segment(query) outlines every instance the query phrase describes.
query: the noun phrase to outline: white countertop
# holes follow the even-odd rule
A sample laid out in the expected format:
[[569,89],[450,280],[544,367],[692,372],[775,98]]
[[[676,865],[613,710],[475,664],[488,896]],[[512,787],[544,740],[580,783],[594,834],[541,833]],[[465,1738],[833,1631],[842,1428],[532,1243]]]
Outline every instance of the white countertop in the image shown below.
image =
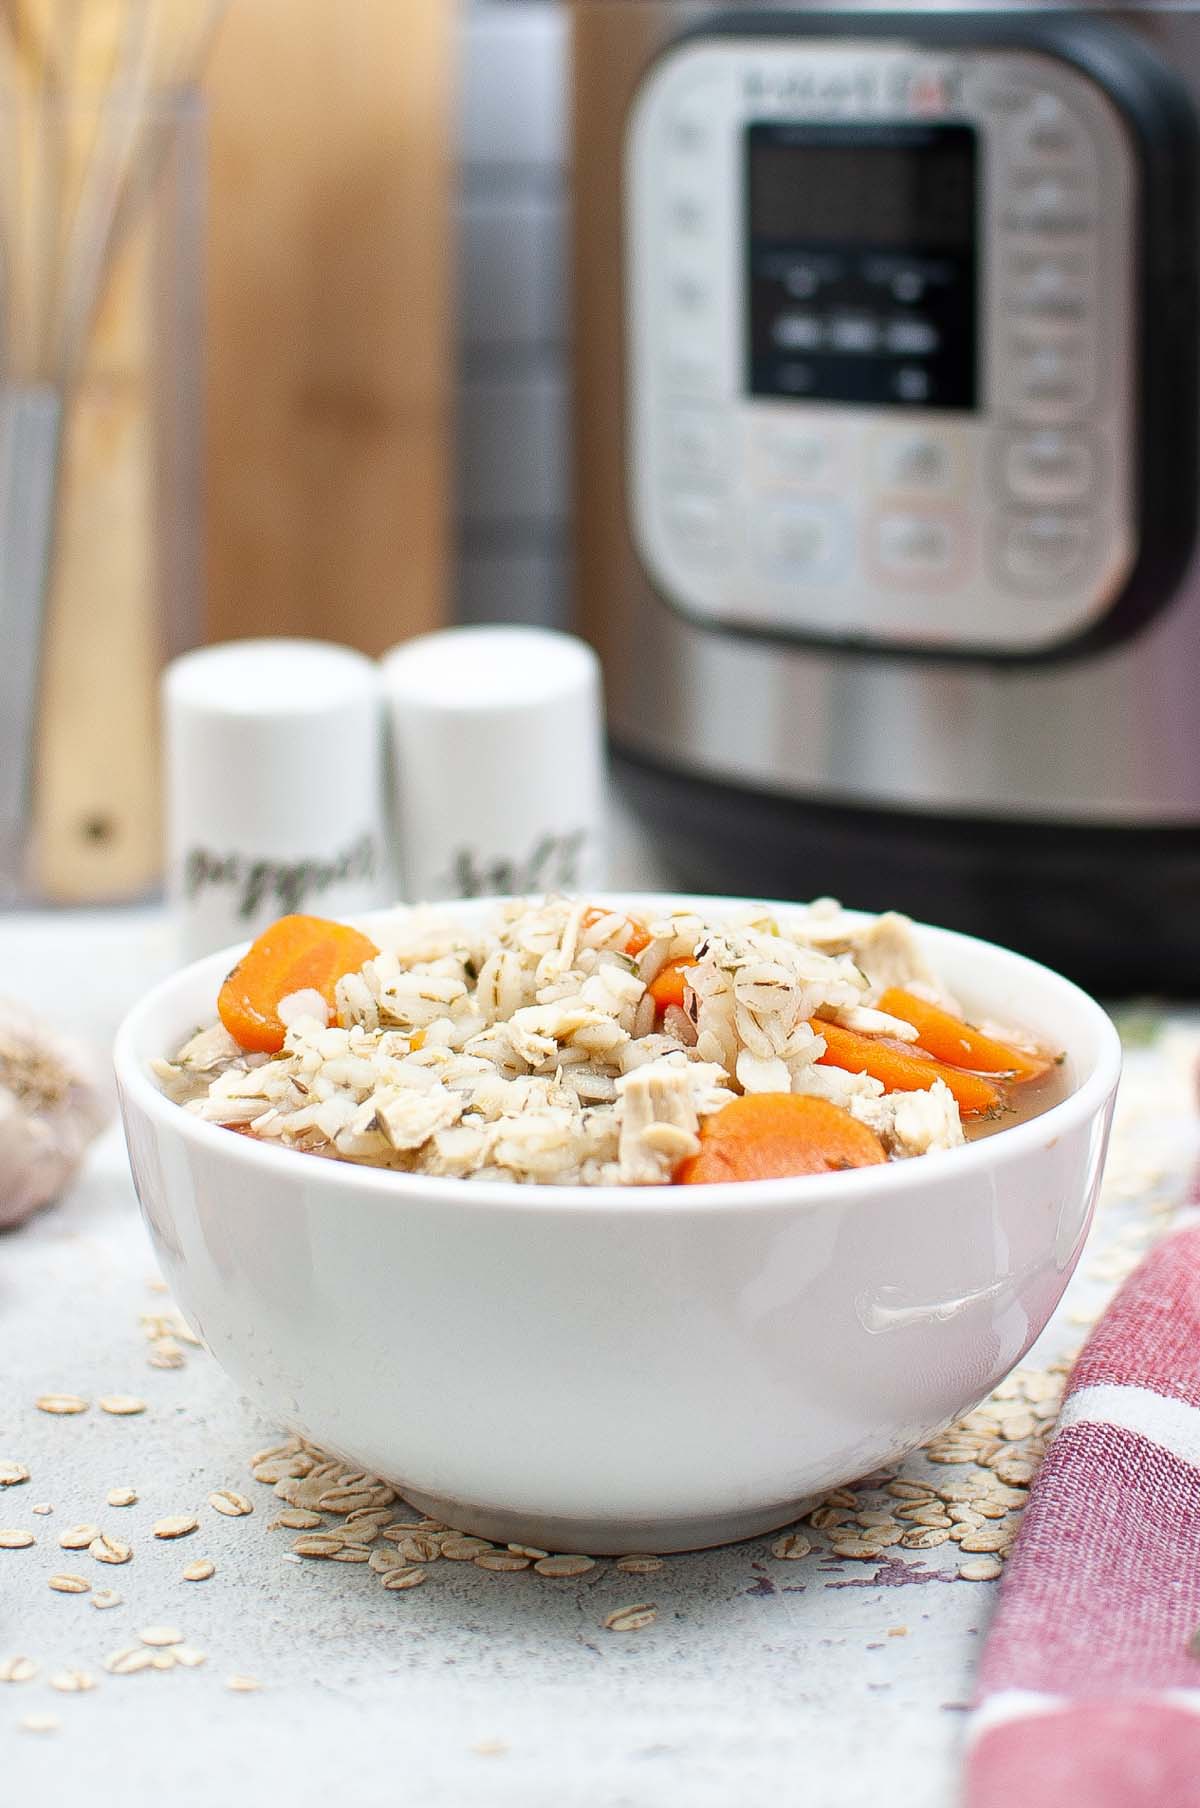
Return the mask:
[[[248,1454],[277,1440],[203,1351],[190,1347],[182,1370],[149,1368],[139,1315],[164,1309],[116,1128],[104,1135],[68,1200],[0,1243],[0,1457],[27,1465],[31,1481],[0,1492],[0,1525],[34,1530],[34,1548],[0,1551],[0,1659],[23,1652],[40,1664],[33,1681],[0,1686],[0,1733],[6,1801],[170,1802],[173,1808],[211,1808],[213,1800],[374,1803],[500,1808],[790,1808],[866,1808],[881,1801],[952,1808],[970,1675],[992,1601],[993,1584],[959,1581],[955,1545],[879,1563],[774,1560],[767,1540],[669,1560],[653,1578],[621,1576],[609,1561],[570,1585],[439,1562],[423,1588],[388,1594],[364,1566],[288,1561],[289,1537],[266,1529],[278,1502],[245,1472]],[[1094,1242],[1043,1347],[1070,1347],[1128,1259],[1144,1224],[1163,1223],[1182,1195],[1199,1147],[1191,1085],[1200,1025],[1189,1018],[1130,1060],[1114,1162]],[[31,999],[50,1017],[104,1041],[125,1004],[171,962],[170,934],[157,911],[0,917],[0,990]],[[203,1668],[113,1676],[103,1658],[165,1622],[208,1655]],[[149,1406],[139,1417],[46,1416],[32,1405],[38,1394],[139,1394]],[[58,1532],[79,1521],[95,1521],[134,1545],[132,1562],[110,1567],[58,1547]],[[99,1613],[86,1596],[51,1592],[46,1577],[64,1569],[120,1591],[123,1605]],[[638,1633],[612,1634],[601,1626],[611,1608],[646,1599],[658,1604],[658,1621]],[[154,1519],[195,1509],[202,1529],[178,1544],[152,1538]],[[252,1517],[222,1519],[204,1502],[221,1485],[252,1495]],[[99,1685],[90,1693],[57,1694],[46,1679],[64,1665],[91,1671]],[[218,1564],[211,1581],[184,1583],[182,1565],[203,1554]],[[225,1684],[234,1672],[259,1678],[260,1692],[236,1695]],[[136,1507],[108,1508],[108,1488],[136,1487]],[[22,1729],[24,1717],[50,1714],[60,1723],[52,1733]]]

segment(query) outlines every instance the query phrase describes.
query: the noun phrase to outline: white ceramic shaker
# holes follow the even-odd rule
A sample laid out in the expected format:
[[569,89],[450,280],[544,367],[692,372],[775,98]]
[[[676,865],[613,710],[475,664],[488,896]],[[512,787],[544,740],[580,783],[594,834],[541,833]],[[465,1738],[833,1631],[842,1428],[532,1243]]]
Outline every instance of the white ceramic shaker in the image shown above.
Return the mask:
[[418,637],[394,649],[382,663],[391,731],[399,855],[405,897],[410,901],[599,888],[607,878],[603,712],[599,663],[589,645],[567,634],[525,626],[486,626],[454,629]]
[[231,642],[190,652],[170,664],[163,679],[168,899],[176,914],[184,959],[248,939],[281,915],[298,912],[330,916],[351,914],[385,901],[390,875],[385,869],[383,729],[380,672],[377,663],[350,648],[313,640],[267,639]]

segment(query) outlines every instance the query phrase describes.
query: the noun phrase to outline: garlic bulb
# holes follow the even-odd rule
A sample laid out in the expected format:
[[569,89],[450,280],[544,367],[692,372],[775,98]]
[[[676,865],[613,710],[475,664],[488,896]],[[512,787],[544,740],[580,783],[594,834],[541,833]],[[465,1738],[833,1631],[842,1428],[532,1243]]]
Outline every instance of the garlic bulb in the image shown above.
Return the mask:
[[59,1195],[72,1179],[91,1140],[105,1124],[109,1110],[96,1068],[82,1048],[44,1028],[32,1011],[12,1000],[0,999],[0,1229],[16,1226]]

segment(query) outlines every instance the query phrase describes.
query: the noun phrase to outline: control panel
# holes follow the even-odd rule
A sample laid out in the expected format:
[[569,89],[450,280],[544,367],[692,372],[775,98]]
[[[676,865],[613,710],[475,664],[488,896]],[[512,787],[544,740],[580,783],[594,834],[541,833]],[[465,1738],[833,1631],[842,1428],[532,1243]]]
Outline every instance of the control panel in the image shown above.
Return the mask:
[[890,39],[733,35],[681,40],[646,74],[629,119],[625,158],[628,500],[637,550],[661,596],[689,616],[715,627],[903,650],[1030,657],[1088,633],[1119,597],[1138,556],[1138,175],[1135,142],[1113,97],[1078,66],[1040,48],[910,45]]

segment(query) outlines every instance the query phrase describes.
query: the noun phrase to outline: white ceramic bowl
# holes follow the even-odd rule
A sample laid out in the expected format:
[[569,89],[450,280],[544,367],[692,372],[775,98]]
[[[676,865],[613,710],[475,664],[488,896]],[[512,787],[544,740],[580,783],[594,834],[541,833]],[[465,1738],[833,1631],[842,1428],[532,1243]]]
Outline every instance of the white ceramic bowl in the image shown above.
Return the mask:
[[[788,1524],[804,1499],[898,1457],[987,1395],[1045,1326],[1079,1257],[1099,1186],[1120,1061],[1118,1037],[1102,1009],[1063,977],[992,945],[941,930],[919,931],[931,960],[970,1009],[1021,1023],[1067,1054],[1070,1096],[1044,1114],[968,1146],[884,1167],[793,1179],[684,1189],[587,1189],[446,1180],[374,1171],[259,1144],[188,1115],[161,1095],[146,1065],[214,1016],[217,987],[235,956],[225,951],[195,963],[157,987],[126,1018],[116,1042],[116,1065],[134,1179],[164,1273],[181,1307],[210,1350],[264,1413],[395,1484],[408,1501],[452,1525],[487,1536],[588,1553],[699,1548]],[[662,901],[627,895],[621,906],[644,912]],[[730,900],[693,901],[717,914]],[[487,903],[446,907],[476,915]]]

